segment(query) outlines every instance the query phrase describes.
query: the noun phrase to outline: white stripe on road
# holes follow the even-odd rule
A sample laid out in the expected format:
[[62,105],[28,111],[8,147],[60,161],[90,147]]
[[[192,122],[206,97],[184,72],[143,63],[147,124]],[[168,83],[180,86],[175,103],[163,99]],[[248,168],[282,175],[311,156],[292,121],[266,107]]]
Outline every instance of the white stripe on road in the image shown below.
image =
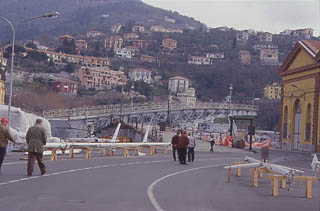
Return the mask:
[[217,165],[212,165],[199,167],[185,170],[170,174],[162,177],[153,182],[151,185],[149,185],[147,192],[149,199],[154,207],[157,211],[164,211],[166,210],[162,209],[158,202],[155,198],[154,193],[153,195],[153,190],[156,184],[172,176],[176,176],[176,175],[184,173],[201,169],[208,168],[218,167],[227,165],[229,164],[215,164]]
[[[106,168],[110,167],[114,167],[130,165],[147,164],[151,164],[156,162],[154,161],[147,161],[145,162],[134,162],[119,164],[113,164],[97,166],[83,168],[67,170],[65,171],[57,172],[49,174],[46,174],[41,176],[37,176],[27,177],[15,180],[8,181],[6,182],[0,183],[0,186],[17,183],[19,182],[26,181],[43,177],[47,177],[52,176],[65,174],[70,173],[87,170],[96,169]],[[159,161],[155,161],[158,162],[167,162],[172,160],[161,160]]]

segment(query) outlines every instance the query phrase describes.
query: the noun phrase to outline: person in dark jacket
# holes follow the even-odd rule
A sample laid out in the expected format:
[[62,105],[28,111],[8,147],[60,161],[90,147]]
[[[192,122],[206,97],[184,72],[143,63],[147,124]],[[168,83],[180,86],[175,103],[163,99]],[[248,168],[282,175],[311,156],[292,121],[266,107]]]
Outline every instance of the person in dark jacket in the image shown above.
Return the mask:
[[185,131],[183,131],[181,136],[179,138],[177,147],[178,149],[178,153],[180,164],[186,164],[186,155],[188,154],[186,154],[188,143],[189,145],[189,140],[187,136],[187,132]]
[[213,135],[211,135],[210,144],[210,148],[211,146],[210,151],[210,152],[214,152],[213,149],[214,144],[215,146],[215,139]]
[[41,175],[45,174],[46,172],[46,167],[43,162],[42,160],[43,154],[43,145],[45,145],[47,140],[46,132],[42,125],[42,121],[41,119],[37,119],[35,125],[29,128],[26,135],[26,141],[28,145],[28,155],[27,174],[28,176],[32,176],[34,165],[35,159],[37,159],[38,165],[40,169]]
[[12,137],[9,131],[8,126],[8,122],[9,122],[6,118],[2,118],[1,120],[0,129],[0,176],[1,174],[1,168],[6,152],[6,148],[9,140],[14,143],[15,143],[15,141]]
[[178,142],[180,134],[180,131],[177,131],[176,135],[172,137],[171,144],[172,144],[173,158],[175,162],[176,160],[176,154]]

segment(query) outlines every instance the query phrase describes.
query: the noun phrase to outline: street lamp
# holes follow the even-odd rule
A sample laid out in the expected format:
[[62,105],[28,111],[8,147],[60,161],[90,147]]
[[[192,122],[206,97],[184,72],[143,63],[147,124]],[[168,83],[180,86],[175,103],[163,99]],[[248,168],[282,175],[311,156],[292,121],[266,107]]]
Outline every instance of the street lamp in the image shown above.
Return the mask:
[[[14,57],[14,50],[15,42],[16,30],[12,22],[5,18],[1,16],[0,15],[0,19],[1,19],[9,24],[12,31],[12,45],[11,58],[10,77],[10,83],[9,94],[8,113],[8,118],[9,122],[8,126],[10,126],[11,111],[12,95],[13,80],[12,75],[13,75]],[[24,19],[17,23],[16,26],[24,22],[36,19],[45,18],[54,18],[59,16],[59,14],[58,12],[54,12],[54,13],[43,14],[43,15],[33,17],[26,19]]]
[[[232,101],[232,89],[233,91],[232,83],[230,83],[229,88],[229,111],[231,111],[231,107]],[[231,112],[231,116],[232,116],[232,112]]]
[[261,99],[259,98],[254,98],[253,96],[252,101],[252,105],[251,109],[252,115],[253,116],[254,103],[255,101],[259,101]]

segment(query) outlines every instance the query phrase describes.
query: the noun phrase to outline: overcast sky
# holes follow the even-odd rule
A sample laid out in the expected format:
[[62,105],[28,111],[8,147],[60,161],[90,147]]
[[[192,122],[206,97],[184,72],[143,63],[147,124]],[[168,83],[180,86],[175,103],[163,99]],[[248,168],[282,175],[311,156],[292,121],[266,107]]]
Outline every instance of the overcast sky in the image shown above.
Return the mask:
[[192,17],[213,28],[221,26],[225,26],[232,27],[238,30],[251,29],[258,31],[262,31],[274,33],[279,33],[286,29],[314,28],[314,35],[320,36],[320,0],[141,0],[150,5],[165,9],[179,12],[180,14]]

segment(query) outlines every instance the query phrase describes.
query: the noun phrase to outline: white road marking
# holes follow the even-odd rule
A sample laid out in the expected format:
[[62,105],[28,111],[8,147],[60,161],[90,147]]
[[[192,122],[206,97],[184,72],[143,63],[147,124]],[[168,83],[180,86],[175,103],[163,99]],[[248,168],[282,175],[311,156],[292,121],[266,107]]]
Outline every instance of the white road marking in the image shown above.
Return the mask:
[[149,186],[147,191],[147,195],[148,195],[150,201],[154,207],[157,211],[164,211],[166,210],[162,209],[158,202],[155,198],[154,193],[153,195],[153,190],[155,186],[156,185],[163,180],[164,180],[172,176],[176,176],[176,175],[184,173],[201,169],[208,168],[218,167],[227,165],[229,164],[215,164],[217,165],[212,165],[199,167],[185,170],[170,174],[162,177],[156,180],[150,185]]
[[[43,177],[47,177],[52,176],[59,175],[76,172],[81,171],[104,168],[113,167],[123,166],[130,165],[149,164],[155,163],[152,161],[147,161],[145,162],[134,162],[119,164],[111,164],[107,165],[95,166],[83,168],[67,170],[59,172],[49,173],[51,174],[45,174],[41,176],[36,176],[21,178],[22,179],[11,180],[6,182],[0,183],[0,186],[17,183],[19,182],[26,181]],[[157,161],[160,162],[167,162],[172,160],[160,160],[162,161]]]

